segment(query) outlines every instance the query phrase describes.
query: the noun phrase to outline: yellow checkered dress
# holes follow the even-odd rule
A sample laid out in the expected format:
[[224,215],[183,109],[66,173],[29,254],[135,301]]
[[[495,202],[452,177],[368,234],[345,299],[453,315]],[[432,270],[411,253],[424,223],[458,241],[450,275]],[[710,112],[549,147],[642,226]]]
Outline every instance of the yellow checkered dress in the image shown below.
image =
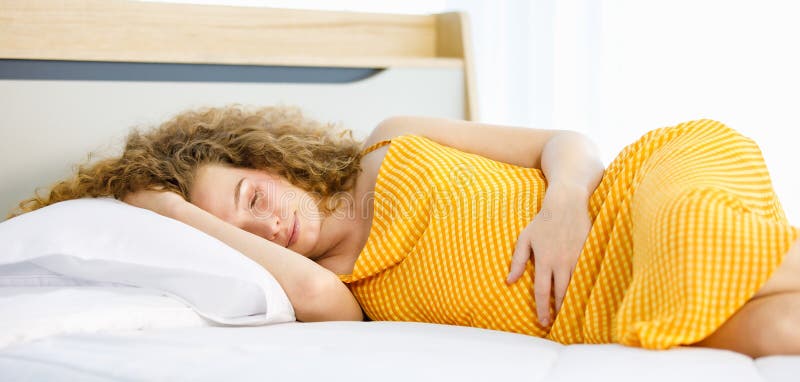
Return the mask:
[[[410,135],[394,138],[380,168],[374,195],[374,217],[369,237],[351,275],[340,275],[372,320],[413,321],[462,325],[542,336],[563,343],[618,343],[656,349],[697,342],[712,333],[759,289],[778,266],[800,232],[788,224],[773,189],[759,148],[749,139],[715,121],[701,120],[651,131],[620,153],[608,168],[590,200],[589,210],[593,225],[574,272],[562,308],[550,331],[538,325],[533,294],[533,267],[530,261],[522,278],[510,287],[505,284],[516,239],[538,212],[547,184],[541,171],[503,163],[447,147],[420,136]],[[368,148],[365,152],[389,143],[385,141]]]

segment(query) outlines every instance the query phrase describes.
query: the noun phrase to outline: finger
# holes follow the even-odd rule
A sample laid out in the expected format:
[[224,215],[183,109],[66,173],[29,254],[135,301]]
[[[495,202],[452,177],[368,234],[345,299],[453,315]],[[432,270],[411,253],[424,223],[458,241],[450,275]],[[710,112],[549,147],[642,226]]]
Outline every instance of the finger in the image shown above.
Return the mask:
[[510,269],[506,282],[508,284],[513,284],[521,277],[524,272],[527,263],[530,257],[531,248],[527,239],[519,238],[514,253],[511,260]]
[[550,298],[552,279],[552,273],[550,269],[542,266],[537,266],[535,270],[534,287],[534,294],[537,311],[537,316],[541,325],[546,327],[550,322],[549,312],[550,302]]
[[571,272],[567,271],[568,272],[562,272],[554,275],[554,280],[555,308],[556,316],[561,308],[563,301],[564,300],[571,276]]

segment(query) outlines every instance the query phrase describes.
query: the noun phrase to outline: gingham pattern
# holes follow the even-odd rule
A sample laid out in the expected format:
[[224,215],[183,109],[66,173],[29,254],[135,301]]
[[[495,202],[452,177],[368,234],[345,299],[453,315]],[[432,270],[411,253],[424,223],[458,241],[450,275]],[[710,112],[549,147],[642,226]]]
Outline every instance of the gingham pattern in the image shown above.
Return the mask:
[[[623,150],[607,170],[600,185],[591,198],[589,208],[594,223],[578,263],[561,310],[550,332],[537,324],[533,294],[533,269],[530,263],[520,281],[509,287],[504,282],[518,235],[537,213],[547,185],[541,171],[505,164],[443,146],[423,137],[410,135],[393,139],[379,172],[375,190],[373,225],[367,244],[360,255],[352,275],[341,275],[372,320],[416,321],[481,327],[545,337],[564,343],[618,343],[649,348],[663,348],[696,342],[709,335],[749,299],[776,269],[799,232],[788,224],[774,192],[759,149],[753,142],[718,122],[701,120],[652,131]],[[367,150],[389,143],[384,141]]]

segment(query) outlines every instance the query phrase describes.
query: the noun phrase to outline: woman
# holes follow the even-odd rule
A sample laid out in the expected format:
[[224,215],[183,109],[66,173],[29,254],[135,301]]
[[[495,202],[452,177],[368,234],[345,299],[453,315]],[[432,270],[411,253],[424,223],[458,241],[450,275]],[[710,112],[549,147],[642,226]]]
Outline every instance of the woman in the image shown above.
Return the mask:
[[362,144],[345,133],[307,119],[294,109],[229,107],[185,112],[150,132],[130,134],[123,155],[82,167],[75,177],[55,184],[49,195],[21,202],[21,213],[70,198],[109,195],[189,224],[232,246],[270,271],[288,294],[300,321],[373,319],[418,321],[466,325],[523,333],[567,343],[617,343],[648,348],[694,345],[730,349],[756,357],[771,354],[800,354],[800,233],[786,222],[756,144],[715,121],[696,121],[652,131],[625,149],[605,171],[591,142],[573,132],[518,128],[430,118],[396,117],[382,122]]

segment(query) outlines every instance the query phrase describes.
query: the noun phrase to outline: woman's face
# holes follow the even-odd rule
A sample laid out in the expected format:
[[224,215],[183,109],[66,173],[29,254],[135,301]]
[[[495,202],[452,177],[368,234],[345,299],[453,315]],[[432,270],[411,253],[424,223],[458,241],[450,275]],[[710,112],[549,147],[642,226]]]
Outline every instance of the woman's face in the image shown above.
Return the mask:
[[293,185],[284,179],[261,170],[229,167],[222,165],[211,164],[199,167],[191,193],[191,202],[221,219],[240,228],[304,255],[308,256],[314,251],[319,240],[321,224],[324,217],[319,211],[316,199],[309,193]]

